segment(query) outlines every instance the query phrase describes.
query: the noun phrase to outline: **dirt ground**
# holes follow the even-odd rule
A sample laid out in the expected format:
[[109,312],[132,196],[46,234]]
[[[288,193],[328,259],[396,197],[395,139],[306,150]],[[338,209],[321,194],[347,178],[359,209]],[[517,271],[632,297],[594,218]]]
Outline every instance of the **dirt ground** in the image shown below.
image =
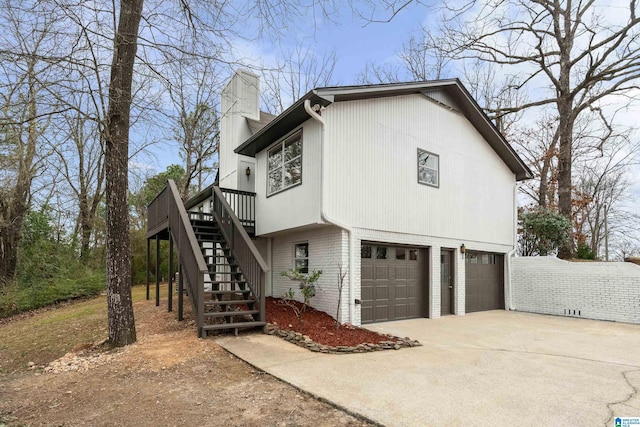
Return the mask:
[[[34,356],[39,362],[21,363],[20,369],[7,370],[13,360],[7,359],[0,378],[0,426],[85,426],[129,425],[142,426],[202,425],[212,426],[364,426],[368,424],[310,396],[248,365],[219,347],[212,338],[198,340],[193,321],[177,322],[174,313],[168,313],[164,304],[156,309],[153,299],[134,302],[138,342],[124,349],[107,351],[88,348],[91,343],[68,342],[76,350],[57,360],[44,360],[41,353]],[[21,322],[40,321],[60,310],[74,311],[72,304],[53,311],[45,311],[27,319],[19,319],[0,325],[0,339]],[[7,357],[29,359],[29,350],[23,350],[12,356],[10,348],[6,346],[0,359]],[[74,336],[73,328],[62,334]],[[63,314],[68,317],[78,321],[78,316]]]

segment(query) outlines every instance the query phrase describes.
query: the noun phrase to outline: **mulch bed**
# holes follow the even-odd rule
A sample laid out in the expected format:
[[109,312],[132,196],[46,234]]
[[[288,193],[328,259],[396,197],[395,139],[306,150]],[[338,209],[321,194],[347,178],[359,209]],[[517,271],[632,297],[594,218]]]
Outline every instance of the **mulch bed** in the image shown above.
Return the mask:
[[[301,310],[302,304],[295,301],[290,301],[286,303],[281,299],[277,298],[266,297],[266,321],[281,331],[293,331],[303,335],[315,343],[322,345],[336,348],[353,347],[353,348],[364,345],[371,345],[371,349],[378,349],[377,343],[385,345],[379,349],[419,345],[419,342],[387,335],[380,334],[366,329],[345,324],[341,325],[337,328],[335,320],[328,314],[309,307],[301,314],[301,323],[296,316],[294,309],[286,304],[294,304]],[[406,344],[409,342],[413,343],[413,345]]]

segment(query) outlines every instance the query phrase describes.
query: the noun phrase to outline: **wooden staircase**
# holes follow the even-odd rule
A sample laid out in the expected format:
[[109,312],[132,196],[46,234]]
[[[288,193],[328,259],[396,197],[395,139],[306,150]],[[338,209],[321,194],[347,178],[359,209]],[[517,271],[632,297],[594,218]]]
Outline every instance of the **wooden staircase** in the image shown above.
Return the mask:
[[[269,269],[250,237],[255,229],[255,194],[211,186],[183,204],[174,181],[168,180],[167,187],[148,205],[147,236],[147,255],[149,255],[149,239],[156,239],[156,252],[159,252],[159,239],[169,240],[170,256],[173,250],[173,244],[177,245],[180,267],[180,275],[178,299],[178,319],[182,321],[183,289],[187,291],[198,330],[198,337],[206,337],[209,331],[220,330],[232,330],[237,334],[239,329],[265,327],[265,291],[266,275]],[[169,284],[169,311],[171,311],[171,278]],[[147,298],[149,298],[149,269],[147,269]],[[156,275],[156,289],[159,290],[159,281]],[[203,209],[203,202],[211,209]],[[159,261],[156,256],[156,268]]]
[[203,331],[222,330],[234,330],[236,336],[239,329],[261,327],[265,326],[266,322],[260,320],[260,310],[259,297],[253,293],[219,226],[210,214],[194,213],[190,212],[190,221],[208,269],[208,275],[204,281],[204,315],[205,323],[202,327]]

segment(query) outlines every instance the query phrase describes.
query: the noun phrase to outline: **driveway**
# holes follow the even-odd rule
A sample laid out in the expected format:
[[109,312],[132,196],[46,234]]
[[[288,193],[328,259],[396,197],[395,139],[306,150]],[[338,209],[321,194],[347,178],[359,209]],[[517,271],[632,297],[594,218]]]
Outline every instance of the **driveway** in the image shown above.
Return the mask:
[[640,325],[635,325],[502,311],[491,311],[458,316],[449,316],[434,320],[418,319],[367,325],[369,329],[420,340],[422,347],[362,354],[332,355],[313,353],[272,336],[252,335],[218,338],[217,343],[247,362],[291,384],[347,410],[387,426],[461,425],[578,426],[613,426],[613,416],[640,417]]

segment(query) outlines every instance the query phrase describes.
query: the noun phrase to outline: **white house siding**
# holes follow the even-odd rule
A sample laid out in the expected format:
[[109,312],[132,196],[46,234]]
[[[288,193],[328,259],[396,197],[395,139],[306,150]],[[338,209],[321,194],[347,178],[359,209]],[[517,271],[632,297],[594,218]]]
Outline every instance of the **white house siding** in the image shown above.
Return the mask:
[[254,160],[252,158],[235,154],[233,150],[252,135],[246,119],[260,120],[259,105],[259,81],[258,77],[244,70],[238,70],[224,88],[221,98],[221,109],[220,132],[221,138],[219,150],[219,173],[220,187],[238,189],[239,185],[238,179],[243,176],[238,176],[237,171],[240,160],[253,164]]
[[[338,267],[340,262],[344,269],[348,264],[348,247],[349,243],[348,234],[340,228],[329,226],[318,226],[304,231],[279,234],[272,238],[272,248],[271,271],[272,286],[271,293],[274,297],[280,297],[291,288],[296,293],[296,299],[302,301],[297,282],[291,280],[281,275],[282,271],[288,271],[294,267],[294,245],[298,243],[309,242],[309,270],[323,270],[318,282],[319,288],[315,297],[310,301],[312,306],[335,317],[338,303]],[[349,321],[349,276],[347,275],[343,285],[340,321],[344,322]]]
[[261,151],[256,157],[257,162],[256,171],[256,235],[264,235],[320,222],[320,159],[321,127],[315,120],[308,120],[303,124],[302,173],[302,184],[267,197],[267,156],[268,150]]
[[557,315],[565,315],[595,319],[634,323],[640,323],[640,266],[629,263],[615,262],[589,262],[575,263],[547,257],[519,257],[512,259],[512,297],[514,309],[521,311]]
[[[513,193],[516,177],[464,116],[422,95],[403,96],[334,103],[323,114],[326,121],[325,145],[326,163],[325,211],[336,220],[354,227],[454,239],[458,247],[463,241],[468,248],[489,244],[511,246],[514,239],[514,216]],[[440,188],[419,184],[417,178],[417,148],[438,154],[440,161]]]

